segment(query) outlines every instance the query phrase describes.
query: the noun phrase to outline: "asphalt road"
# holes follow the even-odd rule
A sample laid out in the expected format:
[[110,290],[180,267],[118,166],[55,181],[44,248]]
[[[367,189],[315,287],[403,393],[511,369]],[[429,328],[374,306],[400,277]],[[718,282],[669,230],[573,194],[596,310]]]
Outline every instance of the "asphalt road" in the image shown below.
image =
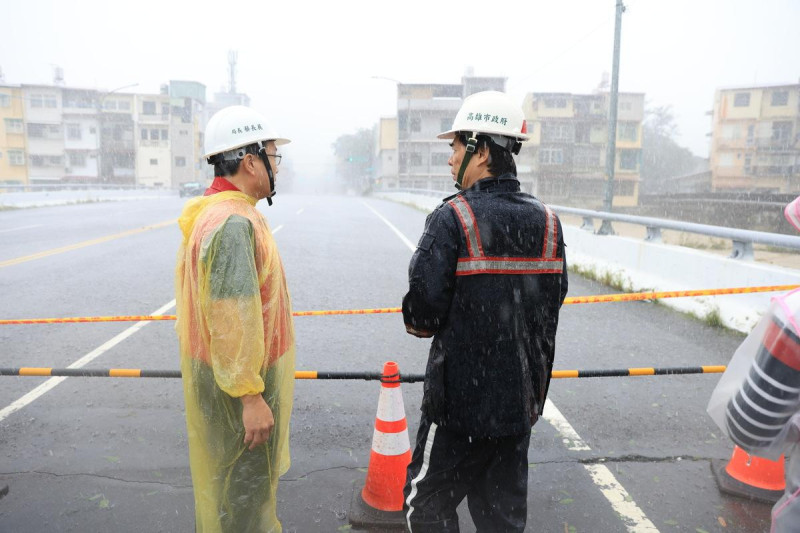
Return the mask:
[[[710,459],[728,460],[733,447],[706,416],[705,407],[718,375],[553,380],[549,397],[556,409],[535,426],[530,451],[528,530],[548,532],[755,532],[769,530],[769,506],[720,494],[710,470]],[[24,397],[48,378],[0,377],[0,486],[9,485],[9,494],[0,500],[0,532],[81,531],[191,531],[194,517],[180,381],[173,379],[68,378],[31,401]],[[0,211],[0,319],[172,313],[174,261],[180,237],[175,222],[184,200],[176,198]],[[295,310],[354,309],[398,306],[407,285],[407,265],[426,215],[407,206],[357,197],[277,196],[274,207],[258,204],[267,216],[282,254]],[[297,381],[292,426],[292,467],[280,483],[278,511],[286,531],[346,531],[354,483],[363,481],[368,464],[379,385],[373,381]],[[571,305],[563,307],[557,343],[556,369],[584,369],[725,364],[743,336],[710,327],[653,303]],[[86,368],[178,369],[177,343],[172,322],[82,324],[0,325],[0,366],[65,367],[87,357]],[[405,335],[400,314],[296,318],[298,370],[380,371],[385,360],[395,360],[404,373],[423,373],[429,342]],[[417,430],[421,384],[402,386],[412,443]],[[609,293],[607,288],[573,274],[570,281],[570,296]],[[462,512],[463,531],[475,531],[466,513]],[[24,406],[10,413],[8,407],[22,399]]]

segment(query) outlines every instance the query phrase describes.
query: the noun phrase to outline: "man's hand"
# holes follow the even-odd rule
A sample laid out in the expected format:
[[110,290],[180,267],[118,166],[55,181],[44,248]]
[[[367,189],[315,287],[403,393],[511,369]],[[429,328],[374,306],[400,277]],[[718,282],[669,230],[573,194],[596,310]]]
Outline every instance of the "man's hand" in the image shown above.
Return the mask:
[[243,407],[242,418],[245,431],[244,444],[249,446],[250,451],[267,441],[275,424],[273,414],[265,399],[259,394],[241,396]]
[[418,330],[414,328],[411,325],[407,324],[405,325],[408,333],[417,337],[422,338],[429,338],[433,336],[435,332],[430,332],[422,330]]

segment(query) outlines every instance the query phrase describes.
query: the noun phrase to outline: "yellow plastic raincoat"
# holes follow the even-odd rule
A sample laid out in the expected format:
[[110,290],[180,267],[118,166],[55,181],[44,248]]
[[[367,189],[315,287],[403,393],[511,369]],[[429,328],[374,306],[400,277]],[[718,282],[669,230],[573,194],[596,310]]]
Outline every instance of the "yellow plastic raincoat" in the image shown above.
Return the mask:
[[[237,191],[225,191],[209,196],[193,198],[185,206],[179,221],[183,236],[176,267],[177,332],[179,337],[191,468],[195,499],[196,527],[197,532],[265,532],[282,531],[276,512],[276,495],[279,477],[289,469],[289,421],[292,408],[295,364],[294,332],[289,295],[279,254],[266,220],[255,208],[256,199]],[[260,392],[273,412],[275,425],[267,442],[250,452],[244,442],[241,396]]]

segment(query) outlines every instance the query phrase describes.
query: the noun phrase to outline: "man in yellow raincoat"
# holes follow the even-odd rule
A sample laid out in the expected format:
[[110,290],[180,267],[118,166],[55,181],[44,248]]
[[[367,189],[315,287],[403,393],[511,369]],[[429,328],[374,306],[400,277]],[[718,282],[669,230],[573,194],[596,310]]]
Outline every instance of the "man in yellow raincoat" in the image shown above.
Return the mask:
[[187,201],[179,221],[183,236],[176,267],[177,332],[179,337],[191,468],[195,500],[196,526],[197,532],[281,532],[276,510],[277,479],[289,469],[289,420],[292,408],[295,364],[295,345],[290,301],[281,259],[267,222],[254,206],[258,200],[266,197],[271,205],[281,155],[276,152],[278,146],[290,142],[271,132],[262,114],[241,105],[222,109],[210,119],[206,129],[205,157],[215,170],[215,180],[203,196]]

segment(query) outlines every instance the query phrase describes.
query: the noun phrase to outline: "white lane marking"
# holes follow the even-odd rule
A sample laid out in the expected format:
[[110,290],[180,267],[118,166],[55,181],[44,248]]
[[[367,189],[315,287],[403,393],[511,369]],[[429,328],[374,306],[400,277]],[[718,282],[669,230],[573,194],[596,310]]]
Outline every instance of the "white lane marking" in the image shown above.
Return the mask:
[[650,533],[659,531],[632,499],[624,488],[620,485],[607,466],[598,464],[587,464],[583,466],[589,471],[594,482],[600,489],[615,511],[620,514],[628,531],[632,533]]
[[[49,379],[1,410],[0,411],[0,421],[31,403],[64,381],[68,377],[54,377]],[[152,321],[140,321],[93,350],[71,364],[66,368],[81,368],[138,331]],[[149,314],[152,315],[161,315],[176,305],[175,299]]]
[[44,225],[40,224],[36,224],[38,225],[31,225],[13,228],[8,229],[0,230],[0,233],[2,233],[21,230],[33,228],[41,227]]
[[304,208],[299,209],[296,213],[296,215],[299,215],[303,213],[304,212]]
[[547,421],[561,436],[563,442],[568,450],[577,451],[588,451],[592,449],[585,443],[566,419],[550,399],[547,399],[545,405],[543,416]]
[[277,226],[272,232],[273,235],[283,228],[284,227],[281,223],[281,225]]
[[[650,532],[650,533],[659,531],[635,503],[630,496],[605,465],[584,465],[589,472],[593,481],[600,489],[602,493],[611,504],[613,509],[621,516],[626,527],[631,533]],[[583,451],[590,451],[591,449],[583,440],[557,408],[548,398],[545,405],[543,416],[561,436],[568,450]],[[413,251],[417,250],[415,246],[392,224],[366,202],[361,202],[372,211],[397,234],[400,239]]]
[[390,222],[377,211],[366,202],[362,200],[362,203],[369,209],[387,225],[401,240],[412,252],[416,250],[416,246],[403,234]]

